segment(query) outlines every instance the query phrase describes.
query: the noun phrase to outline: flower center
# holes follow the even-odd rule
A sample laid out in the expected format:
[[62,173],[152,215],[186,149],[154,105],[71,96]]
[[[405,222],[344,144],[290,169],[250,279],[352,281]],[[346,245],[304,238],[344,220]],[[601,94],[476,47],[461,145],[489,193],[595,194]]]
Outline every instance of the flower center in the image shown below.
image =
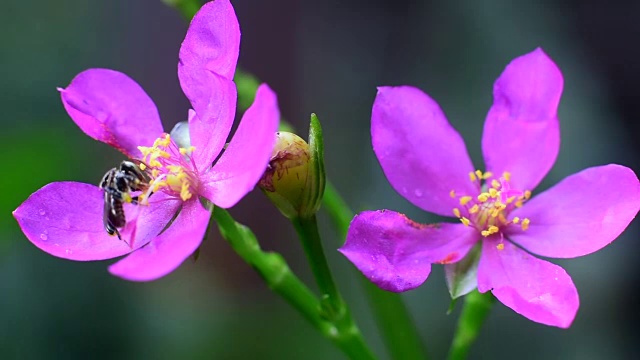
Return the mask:
[[453,208],[454,215],[466,226],[473,226],[485,237],[498,233],[507,226],[512,224],[518,225],[524,230],[528,229],[530,222],[529,218],[521,219],[517,217],[510,220],[507,219],[507,215],[515,208],[519,208],[530,198],[531,194],[530,190],[522,191],[511,188],[509,183],[511,175],[509,172],[504,172],[502,176],[498,179],[493,178],[493,174],[489,172],[484,173],[478,170],[469,174],[470,181],[479,184],[482,190],[480,194],[474,197],[467,195],[458,196],[453,189],[450,193],[451,198],[459,198],[460,207]]
[[153,192],[162,191],[173,195],[180,198],[184,201],[188,200],[197,192],[198,182],[198,174],[197,169],[191,155],[195,149],[193,146],[186,148],[178,147],[176,143],[172,140],[169,134],[164,134],[156,140],[152,147],[139,146],[138,148],[143,155],[142,162],[140,169],[150,174],[151,180],[149,184],[149,190],[140,196],[140,201],[146,200]]

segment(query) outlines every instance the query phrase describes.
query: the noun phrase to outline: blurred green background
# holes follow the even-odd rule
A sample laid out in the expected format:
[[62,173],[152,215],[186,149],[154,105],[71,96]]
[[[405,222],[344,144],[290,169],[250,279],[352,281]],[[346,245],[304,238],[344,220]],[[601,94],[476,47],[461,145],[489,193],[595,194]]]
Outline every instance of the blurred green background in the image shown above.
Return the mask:
[[[106,270],[108,262],[81,263],[57,259],[37,249],[24,237],[10,213],[31,193],[51,181],[70,180],[97,183],[105,171],[122,159],[119,153],[86,137],[66,115],[55,87],[65,87],[78,72],[94,66],[121,70],[139,82],[155,101],[167,129],[186,118],[188,104],[180,89],[176,76],[177,52],[188,25],[177,12],[158,0],[130,1],[4,1],[0,15],[1,122],[0,149],[4,164],[0,184],[0,359],[176,359],[339,359],[343,356],[261,282],[260,278],[231,251],[215,230],[205,242],[198,262],[186,261],[177,271],[153,283],[133,283],[114,278]],[[640,81],[638,3],[621,1],[512,2],[505,0],[476,1],[276,0],[265,2],[233,0],[243,33],[240,65],[271,85],[278,94],[283,115],[305,134],[310,112],[316,112],[324,125],[327,173],[348,201],[356,210],[386,208],[402,211],[420,222],[433,220],[396,194],[384,178],[370,146],[369,121],[376,86],[408,84],[420,87],[439,102],[452,124],[461,132],[477,166],[481,167],[480,144],[483,121],[492,100],[492,84],[510,60],[540,46],[558,63],[566,80],[560,110],[562,147],[557,163],[538,191],[585,167],[615,162],[640,170],[638,133],[640,109],[636,84]],[[556,261],[570,273],[581,295],[581,308],[571,329],[562,330],[533,323],[497,303],[471,353],[471,358],[512,359],[626,359],[639,357],[638,305],[640,268],[637,256],[638,225],[635,221],[623,236],[602,251],[584,258]],[[441,267],[436,267],[424,286],[403,295],[435,360],[445,357],[459,309],[447,316],[449,300]],[[295,271],[312,284],[303,254],[290,226],[256,190],[231,211],[235,217],[253,228],[265,248],[283,253]],[[324,241],[335,276],[373,349],[386,357],[353,267],[334,250],[341,242],[322,215]],[[593,196],[606,196],[606,189],[593,189]]]

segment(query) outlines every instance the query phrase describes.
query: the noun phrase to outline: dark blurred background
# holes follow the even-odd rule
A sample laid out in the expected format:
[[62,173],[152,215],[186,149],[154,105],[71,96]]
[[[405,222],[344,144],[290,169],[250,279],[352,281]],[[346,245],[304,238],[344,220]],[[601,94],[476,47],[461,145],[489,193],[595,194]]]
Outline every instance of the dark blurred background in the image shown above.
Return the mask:
[[[0,144],[3,166],[0,186],[0,359],[139,359],[143,358],[288,359],[335,359],[343,355],[265,286],[255,272],[240,260],[214,230],[206,241],[198,262],[187,260],[176,272],[152,283],[130,283],[111,276],[106,270],[108,262],[82,263],[57,259],[37,249],[22,234],[10,212],[33,192],[50,181],[69,180],[97,183],[106,170],[122,159],[118,152],[85,136],[66,115],[55,87],[66,86],[77,73],[92,66],[122,70],[141,84],[157,104],[166,129],[186,118],[188,105],[176,78],[177,53],[188,23],[175,11],[158,0],[130,1],[6,1],[0,14],[0,102],[2,127]],[[639,60],[640,3],[628,1],[428,1],[334,0],[316,1],[273,0],[266,2],[233,0],[243,33],[239,65],[269,84],[278,93],[282,114],[304,135],[311,112],[317,112],[324,127],[327,173],[354,209],[394,208],[421,222],[432,219],[395,193],[383,176],[370,146],[369,121],[376,86],[408,84],[420,87],[439,102],[453,125],[462,133],[476,165],[481,169],[480,143],[483,120],[492,102],[492,83],[511,60],[540,46],[552,57],[564,73],[565,89],[560,108],[562,146],[558,161],[539,191],[584,168],[614,162],[640,170],[638,134],[640,66]],[[624,235],[599,253],[582,258],[558,261],[571,275],[581,294],[581,306],[573,326],[566,331],[530,322],[497,303],[472,351],[471,358],[512,359],[627,359],[640,357],[638,299],[640,268],[637,257],[639,227],[636,220]],[[436,267],[426,285],[403,295],[435,360],[445,356],[459,310],[446,315],[449,300],[441,267]],[[312,284],[301,248],[288,224],[257,190],[231,211],[237,219],[254,228],[264,248],[283,253],[295,271]],[[334,273],[371,345],[386,358],[354,268],[334,250],[341,242],[322,214],[324,242]],[[593,189],[593,196],[606,196],[607,189]]]

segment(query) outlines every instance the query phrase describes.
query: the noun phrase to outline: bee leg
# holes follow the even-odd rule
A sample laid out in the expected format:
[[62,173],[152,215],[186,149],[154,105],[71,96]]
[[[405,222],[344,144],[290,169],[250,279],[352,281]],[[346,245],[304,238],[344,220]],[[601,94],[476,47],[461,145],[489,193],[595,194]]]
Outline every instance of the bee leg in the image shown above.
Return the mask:
[[118,229],[115,225],[111,220],[107,220],[105,223],[105,229],[106,231],[110,236],[117,235],[118,239],[121,240],[122,240],[121,234],[120,233]]

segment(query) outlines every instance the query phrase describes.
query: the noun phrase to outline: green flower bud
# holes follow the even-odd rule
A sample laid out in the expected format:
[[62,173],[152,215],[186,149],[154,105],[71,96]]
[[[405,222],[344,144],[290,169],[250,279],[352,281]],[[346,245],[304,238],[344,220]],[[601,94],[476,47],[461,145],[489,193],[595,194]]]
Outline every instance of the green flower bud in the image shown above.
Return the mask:
[[266,171],[258,185],[277,208],[289,219],[300,217],[305,218],[313,215],[318,211],[324,191],[325,177],[322,156],[323,152],[322,145],[322,136],[320,126],[316,116],[312,115],[310,138],[310,145],[296,134],[285,132],[276,132],[276,144]]

